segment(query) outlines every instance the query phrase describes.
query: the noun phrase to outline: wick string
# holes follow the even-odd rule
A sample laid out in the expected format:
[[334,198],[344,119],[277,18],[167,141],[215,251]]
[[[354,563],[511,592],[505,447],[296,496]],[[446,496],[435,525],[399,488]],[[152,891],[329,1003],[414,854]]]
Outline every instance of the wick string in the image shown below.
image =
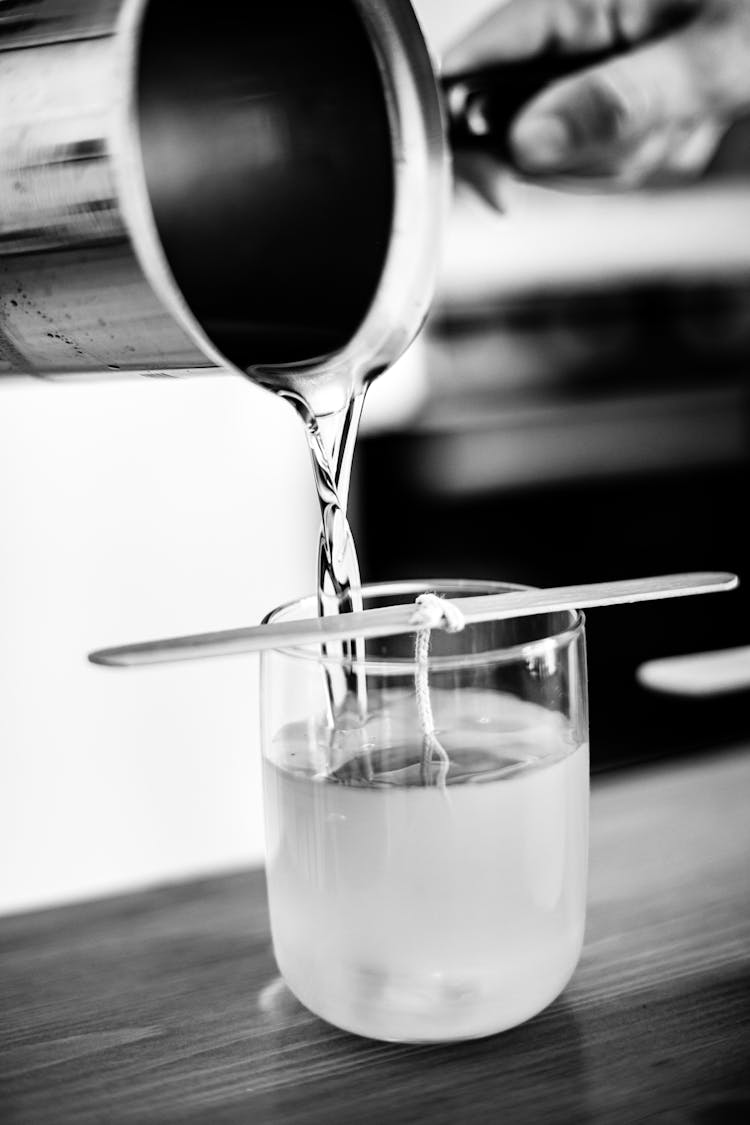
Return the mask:
[[457,606],[431,593],[424,593],[416,599],[417,607],[411,621],[418,626],[415,643],[415,687],[418,716],[422,735],[422,749],[421,772],[423,785],[429,784],[431,764],[437,759],[437,785],[444,789],[450,764],[449,756],[436,735],[429,685],[429,652],[432,628],[442,628],[449,632],[459,632],[465,627],[465,618]]

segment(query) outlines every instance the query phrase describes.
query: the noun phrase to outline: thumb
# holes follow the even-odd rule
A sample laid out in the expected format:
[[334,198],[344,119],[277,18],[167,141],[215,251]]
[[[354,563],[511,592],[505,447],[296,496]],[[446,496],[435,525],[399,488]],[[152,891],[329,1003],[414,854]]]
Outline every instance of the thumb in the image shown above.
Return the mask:
[[652,134],[666,127],[699,124],[715,114],[717,107],[711,80],[711,69],[705,64],[706,40],[685,31],[637,49],[551,85],[522,111],[511,128],[510,141],[515,162],[524,173],[535,174],[574,172],[596,167],[600,172],[621,167],[628,154],[640,149]]

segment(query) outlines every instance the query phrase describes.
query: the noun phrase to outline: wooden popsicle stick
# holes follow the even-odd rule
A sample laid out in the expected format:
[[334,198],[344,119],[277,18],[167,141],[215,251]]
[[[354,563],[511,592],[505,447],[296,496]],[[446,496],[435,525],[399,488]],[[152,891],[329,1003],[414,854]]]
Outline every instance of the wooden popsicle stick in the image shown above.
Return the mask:
[[[409,603],[341,615],[280,622],[272,624],[149,641],[95,651],[88,655],[92,663],[110,666],[130,666],[258,652],[266,649],[313,645],[337,639],[357,637],[362,639],[413,632],[419,627],[415,622],[416,604]],[[739,585],[737,575],[725,572],[698,572],[559,587],[523,590],[453,599],[468,624],[513,617],[727,591]]]

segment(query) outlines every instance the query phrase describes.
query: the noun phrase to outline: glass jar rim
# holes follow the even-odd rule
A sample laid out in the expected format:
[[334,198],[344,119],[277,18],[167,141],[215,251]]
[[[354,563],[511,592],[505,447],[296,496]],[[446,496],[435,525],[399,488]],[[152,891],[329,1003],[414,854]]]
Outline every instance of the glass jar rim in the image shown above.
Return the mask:
[[[442,671],[488,664],[511,663],[520,659],[532,659],[548,653],[551,646],[558,650],[564,648],[582,634],[585,624],[585,615],[580,610],[562,610],[555,613],[569,621],[566,626],[535,639],[473,653],[429,656],[430,670]],[[399,594],[416,596],[427,591],[459,595],[478,595],[534,589],[531,585],[479,579],[444,579],[411,579],[362,584],[361,592],[365,598]],[[306,646],[283,646],[268,650],[269,653],[312,662],[326,667],[339,667],[352,664],[351,657],[343,653],[322,652],[318,641]],[[415,665],[414,657],[376,656],[368,653],[363,660],[356,660],[356,667],[363,672],[382,675],[402,675]],[[263,618],[262,625],[284,620],[285,615],[293,611],[307,609],[317,612],[316,595],[307,595],[284,603],[270,610]],[[538,616],[550,615],[542,611]]]

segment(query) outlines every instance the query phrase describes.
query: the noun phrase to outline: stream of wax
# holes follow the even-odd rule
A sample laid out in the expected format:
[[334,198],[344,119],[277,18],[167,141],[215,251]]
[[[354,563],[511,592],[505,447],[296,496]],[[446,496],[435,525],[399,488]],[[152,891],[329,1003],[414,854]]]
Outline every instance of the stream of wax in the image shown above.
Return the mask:
[[[320,417],[296,404],[302,414],[312,459],[314,481],[321,511],[321,530],[318,554],[317,592],[319,614],[357,612],[362,609],[361,582],[356,549],[347,518],[347,504],[353,456],[365,394],[352,395],[343,411]],[[343,640],[341,648],[343,681],[342,689],[336,685],[333,667],[326,666],[329,718],[334,723],[349,720],[363,722],[367,713],[364,675],[356,667],[364,658],[364,641],[360,639]],[[332,655],[330,644],[324,647],[324,653]]]

